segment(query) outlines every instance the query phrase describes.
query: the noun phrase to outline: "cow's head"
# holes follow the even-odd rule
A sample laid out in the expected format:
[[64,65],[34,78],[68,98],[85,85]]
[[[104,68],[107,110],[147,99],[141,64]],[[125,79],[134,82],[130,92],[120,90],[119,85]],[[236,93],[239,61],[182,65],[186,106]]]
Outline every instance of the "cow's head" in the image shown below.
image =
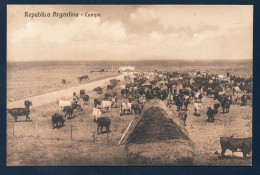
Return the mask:
[[[28,100],[25,100],[24,103],[25,107],[27,108],[33,109],[32,102]],[[31,107],[32,108],[30,108],[30,107]]]

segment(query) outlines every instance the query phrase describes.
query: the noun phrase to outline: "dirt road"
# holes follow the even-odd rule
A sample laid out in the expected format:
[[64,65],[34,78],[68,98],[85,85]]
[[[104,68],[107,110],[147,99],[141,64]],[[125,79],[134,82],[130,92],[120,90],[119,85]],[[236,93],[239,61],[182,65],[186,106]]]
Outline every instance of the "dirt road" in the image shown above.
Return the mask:
[[115,78],[118,79],[122,80],[127,73],[125,73],[125,74],[114,77],[112,77],[101,80],[86,84],[75,87],[73,87],[66,89],[53,92],[40,95],[31,97],[24,99],[11,102],[7,102],[7,108],[22,107],[24,107],[24,101],[27,100],[32,101],[33,106],[35,107],[51,103],[55,102],[60,99],[72,98],[73,92],[78,92],[82,89],[85,89],[86,91],[90,91],[99,86],[104,86],[109,83],[110,80]]

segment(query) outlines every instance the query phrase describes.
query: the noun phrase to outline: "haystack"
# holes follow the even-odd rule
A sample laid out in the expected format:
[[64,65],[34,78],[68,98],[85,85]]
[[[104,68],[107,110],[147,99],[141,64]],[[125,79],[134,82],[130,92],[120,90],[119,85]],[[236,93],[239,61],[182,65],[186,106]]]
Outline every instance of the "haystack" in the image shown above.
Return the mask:
[[152,100],[146,104],[141,115],[137,119],[133,121],[131,126],[126,134],[126,136],[122,142],[125,143],[126,154],[130,165],[135,165],[158,166],[163,165],[170,166],[174,165],[183,166],[192,165],[193,161],[194,154],[193,149],[194,147],[192,141],[189,139],[187,131],[183,124],[177,116],[171,111],[167,108],[163,101],[159,100]]

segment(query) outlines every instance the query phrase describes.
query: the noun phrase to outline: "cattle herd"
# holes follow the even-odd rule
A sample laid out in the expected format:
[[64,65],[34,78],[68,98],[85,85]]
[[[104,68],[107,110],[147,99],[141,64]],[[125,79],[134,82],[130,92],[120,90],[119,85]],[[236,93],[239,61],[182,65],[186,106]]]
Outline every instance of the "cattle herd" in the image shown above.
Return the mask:
[[[103,113],[109,113],[112,107],[119,108],[118,112],[121,116],[134,113],[136,115],[140,115],[146,102],[152,99],[159,99],[165,102],[169,108],[175,105],[177,109],[177,115],[183,122],[186,127],[187,112],[189,104],[193,104],[194,116],[200,117],[201,113],[202,104],[202,98],[214,98],[214,105],[208,105],[206,115],[208,117],[207,122],[211,122],[214,123],[216,115],[221,112],[224,113],[229,113],[232,104],[248,105],[248,100],[252,100],[252,77],[247,77],[231,75],[228,71],[226,75],[211,74],[203,72],[190,73],[168,72],[153,71],[153,72],[134,73],[124,76],[123,82],[119,80],[115,79],[110,80],[110,84],[105,87],[97,87],[93,90],[96,94],[100,94],[100,98],[93,98],[93,121],[97,123],[97,132],[100,133],[99,128],[102,134],[103,127],[106,127],[106,132],[110,132],[111,121],[109,117],[102,116]],[[71,101],[59,100],[59,111],[64,113],[57,112],[52,115],[53,130],[55,128],[62,127],[66,122],[67,116],[72,117],[74,110],[83,110],[78,102],[82,100],[86,105],[90,105],[90,96],[85,93],[87,92],[83,89],[78,93],[74,92],[73,97]],[[233,152],[239,149],[242,150],[244,158],[251,151],[252,143],[252,138],[244,138],[220,137],[220,143],[222,150],[222,157],[225,153],[226,149],[230,149]],[[29,101],[25,101],[25,108],[18,108],[8,109],[7,112],[10,113],[17,121],[17,116],[26,116],[26,120],[29,119],[30,109],[33,103]],[[128,102],[123,102],[117,105],[119,95]],[[82,76],[77,79],[81,81],[88,78],[88,76]],[[220,106],[223,111],[219,110]],[[120,89],[117,91],[113,89]]]

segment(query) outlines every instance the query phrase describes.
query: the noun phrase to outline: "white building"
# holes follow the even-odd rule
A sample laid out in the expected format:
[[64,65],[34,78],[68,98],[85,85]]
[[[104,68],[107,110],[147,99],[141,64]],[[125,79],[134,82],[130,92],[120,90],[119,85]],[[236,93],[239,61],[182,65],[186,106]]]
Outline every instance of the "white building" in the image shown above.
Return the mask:
[[135,69],[135,67],[133,66],[122,66],[120,67],[119,68],[120,73],[121,72],[128,71],[134,71]]

